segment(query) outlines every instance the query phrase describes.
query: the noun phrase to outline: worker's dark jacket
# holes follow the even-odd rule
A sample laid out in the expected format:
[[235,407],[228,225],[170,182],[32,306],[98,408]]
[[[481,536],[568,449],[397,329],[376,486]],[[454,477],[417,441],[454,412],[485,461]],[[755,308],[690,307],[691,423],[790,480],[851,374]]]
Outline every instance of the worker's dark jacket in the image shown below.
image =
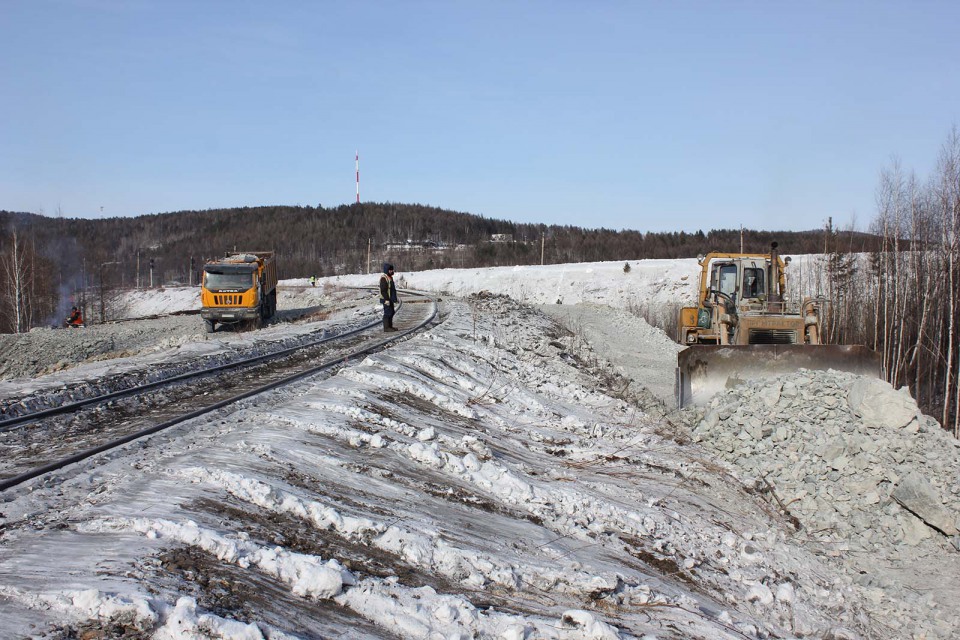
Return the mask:
[[394,303],[398,303],[398,298],[395,285],[393,279],[386,274],[382,274],[380,280],[380,301],[382,305],[388,301]]

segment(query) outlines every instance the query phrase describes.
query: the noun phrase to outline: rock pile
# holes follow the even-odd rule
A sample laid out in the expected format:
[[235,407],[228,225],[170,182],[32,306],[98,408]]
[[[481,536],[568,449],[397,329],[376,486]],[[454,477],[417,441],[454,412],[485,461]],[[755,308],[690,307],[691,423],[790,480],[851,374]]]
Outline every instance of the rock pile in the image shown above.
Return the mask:
[[960,445],[931,418],[922,415],[906,390],[896,391],[885,382],[840,372],[802,371],[791,375],[739,387],[714,397],[694,432],[694,438],[749,476],[745,480],[760,490],[772,491],[785,509],[797,519],[809,538],[830,544],[832,555],[849,549],[896,554],[897,545],[915,546],[937,537],[960,546]]
[[0,335],[0,376],[0,380],[36,377],[71,368],[85,362],[105,360],[181,344],[191,339],[195,340],[203,338],[203,328],[197,316],[170,316],[136,322],[96,325],[80,329],[56,328],[35,328],[28,333]]

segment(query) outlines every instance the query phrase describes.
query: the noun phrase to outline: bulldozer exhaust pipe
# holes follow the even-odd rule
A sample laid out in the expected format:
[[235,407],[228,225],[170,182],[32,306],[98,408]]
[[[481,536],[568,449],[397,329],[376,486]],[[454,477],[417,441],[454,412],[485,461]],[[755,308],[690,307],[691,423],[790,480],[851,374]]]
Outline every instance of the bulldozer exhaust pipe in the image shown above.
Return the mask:
[[779,262],[778,243],[774,241],[771,245],[770,256],[770,264],[768,276],[769,289],[768,294],[768,309],[774,313],[778,308],[783,299],[784,292],[780,291],[780,271]]

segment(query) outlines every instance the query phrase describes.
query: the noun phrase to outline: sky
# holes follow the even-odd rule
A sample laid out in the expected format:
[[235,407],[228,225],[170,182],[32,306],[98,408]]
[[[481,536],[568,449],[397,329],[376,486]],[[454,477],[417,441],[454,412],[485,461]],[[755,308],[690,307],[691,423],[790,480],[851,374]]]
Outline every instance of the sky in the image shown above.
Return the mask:
[[812,230],[831,218],[835,226],[865,228],[874,216],[879,173],[896,160],[923,178],[932,174],[941,145],[960,120],[960,75],[951,71],[960,54],[958,2],[526,2],[190,2],[175,0],[0,0],[0,209],[87,218],[137,215],[191,209],[280,204],[331,207],[356,201],[355,152],[360,154],[360,196],[362,201],[419,203],[511,221],[649,231],[690,231],[739,227],[773,230]]

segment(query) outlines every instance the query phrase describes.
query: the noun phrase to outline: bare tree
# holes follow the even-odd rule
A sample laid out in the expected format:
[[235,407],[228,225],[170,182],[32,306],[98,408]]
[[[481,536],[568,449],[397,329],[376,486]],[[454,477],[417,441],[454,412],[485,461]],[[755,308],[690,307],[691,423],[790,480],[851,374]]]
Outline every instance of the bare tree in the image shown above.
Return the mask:
[[[890,382],[895,386],[908,385],[917,401],[926,413],[939,416],[942,425],[960,438],[960,394],[958,390],[958,354],[960,322],[960,214],[960,135],[954,130],[942,148],[936,174],[924,185],[913,175],[907,176],[896,161],[890,169],[882,172],[877,194],[878,213],[872,229],[881,237],[881,249],[871,256],[872,277],[868,286],[874,299],[874,348],[880,352]],[[847,305],[840,324],[866,326],[867,318],[856,320],[850,311],[866,305]]]
[[0,272],[2,276],[3,296],[7,301],[3,306],[9,327],[14,333],[21,333],[29,330],[30,322],[30,301],[29,294],[31,283],[30,259],[27,249],[27,244],[23,242],[16,228],[12,227],[10,237],[10,251],[0,256]]
[[955,436],[960,437],[960,396],[955,352],[957,347],[958,313],[960,295],[957,291],[960,262],[960,136],[955,126],[941,150],[938,166],[939,179],[936,186],[936,201],[939,206],[943,263],[943,270],[946,277],[946,291],[944,297],[945,316],[944,331],[946,343],[944,351],[943,402],[941,422],[945,427],[949,425],[951,409],[953,413],[952,429]]

